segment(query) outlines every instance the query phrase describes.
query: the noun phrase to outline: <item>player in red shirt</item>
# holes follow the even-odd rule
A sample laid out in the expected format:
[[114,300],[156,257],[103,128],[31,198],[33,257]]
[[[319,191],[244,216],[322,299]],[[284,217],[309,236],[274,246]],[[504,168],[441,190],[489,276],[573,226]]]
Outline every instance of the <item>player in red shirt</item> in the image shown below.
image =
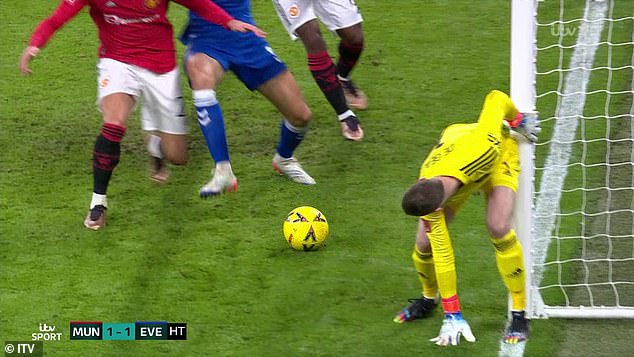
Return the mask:
[[[162,163],[164,158],[177,165],[186,163],[186,122],[179,76],[176,60],[172,26],[166,16],[169,0],[63,0],[52,15],[38,25],[20,59],[20,70],[25,74],[31,74],[29,63],[57,30],[80,12],[87,5],[90,9],[90,14],[98,29],[100,42],[98,68],[98,95],[97,104],[102,114],[104,123],[95,144],[93,156],[93,193],[89,211],[84,223],[87,228],[97,230],[106,225],[107,204],[106,191],[113,170],[119,161],[121,141],[126,131],[127,120],[134,109],[138,98],[143,95],[142,112],[143,129],[147,132],[148,150],[153,158],[154,164],[152,178],[160,182],[168,178]],[[242,32],[252,31],[259,36],[264,36],[263,32],[255,26],[235,19],[210,0],[172,0],[195,12],[207,20],[233,31]]]

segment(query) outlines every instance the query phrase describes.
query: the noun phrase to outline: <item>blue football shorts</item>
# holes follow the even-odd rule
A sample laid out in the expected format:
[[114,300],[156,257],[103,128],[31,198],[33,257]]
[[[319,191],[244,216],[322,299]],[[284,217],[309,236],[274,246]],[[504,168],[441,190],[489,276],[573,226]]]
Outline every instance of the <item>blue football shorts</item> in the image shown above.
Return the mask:
[[185,55],[185,60],[191,55],[197,53],[204,53],[219,62],[225,71],[232,70],[248,89],[255,90],[263,84],[288,69],[284,62],[280,60],[266,41],[250,32],[246,33],[238,33],[228,31],[222,40],[215,37],[206,37],[196,34],[188,33],[186,38],[187,48]]

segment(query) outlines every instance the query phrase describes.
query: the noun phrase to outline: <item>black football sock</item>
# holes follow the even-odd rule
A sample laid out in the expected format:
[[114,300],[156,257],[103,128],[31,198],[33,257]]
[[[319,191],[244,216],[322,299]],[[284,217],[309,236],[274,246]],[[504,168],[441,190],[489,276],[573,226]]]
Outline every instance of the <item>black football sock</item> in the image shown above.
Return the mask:
[[359,45],[353,45],[344,43],[346,42],[341,41],[339,45],[339,53],[340,57],[337,66],[337,73],[340,77],[344,78],[348,78],[352,70],[358,61],[363,50],[363,44]]
[[113,170],[119,162],[120,154],[120,143],[127,129],[116,124],[106,123],[102,126],[102,130],[96,141],[93,154],[93,192],[101,195],[105,195]]
[[309,68],[315,80],[328,101],[339,116],[349,110],[341,85],[336,76],[336,68],[327,51],[307,55]]

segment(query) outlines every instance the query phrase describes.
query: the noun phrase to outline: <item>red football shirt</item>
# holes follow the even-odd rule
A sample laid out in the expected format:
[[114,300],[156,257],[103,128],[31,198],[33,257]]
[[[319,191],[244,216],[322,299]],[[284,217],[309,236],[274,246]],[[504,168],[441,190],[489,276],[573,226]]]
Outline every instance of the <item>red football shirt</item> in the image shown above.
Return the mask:
[[[80,12],[84,6],[90,6],[90,14],[98,29],[100,42],[99,57],[107,58],[142,67],[157,73],[164,73],[173,70],[176,66],[175,50],[172,26],[166,16],[169,0],[63,0],[51,16],[40,23],[32,36],[29,45],[40,48],[44,46],[56,31]],[[211,22],[226,27],[228,22],[234,19],[228,13],[209,0],[172,0],[195,12],[202,17]]]

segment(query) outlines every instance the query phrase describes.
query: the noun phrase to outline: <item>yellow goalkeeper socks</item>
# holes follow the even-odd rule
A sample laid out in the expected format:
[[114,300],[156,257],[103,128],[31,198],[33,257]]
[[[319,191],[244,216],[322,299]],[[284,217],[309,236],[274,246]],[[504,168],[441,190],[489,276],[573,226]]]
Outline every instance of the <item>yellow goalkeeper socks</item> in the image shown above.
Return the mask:
[[430,299],[434,299],[437,295],[438,289],[434,265],[433,256],[431,252],[425,253],[420,252],[416,246],[412,254],[412,259],[422,286],[423,296]]
[[505,236],[499,239],[490,238],[496,250],[496,258],[497,266],[505,285],[511,294],[512,306],[512,310],[525,310],[526,301],[525,280],[525,270],[521,245],[517,239],[514,230],[511,229]]

